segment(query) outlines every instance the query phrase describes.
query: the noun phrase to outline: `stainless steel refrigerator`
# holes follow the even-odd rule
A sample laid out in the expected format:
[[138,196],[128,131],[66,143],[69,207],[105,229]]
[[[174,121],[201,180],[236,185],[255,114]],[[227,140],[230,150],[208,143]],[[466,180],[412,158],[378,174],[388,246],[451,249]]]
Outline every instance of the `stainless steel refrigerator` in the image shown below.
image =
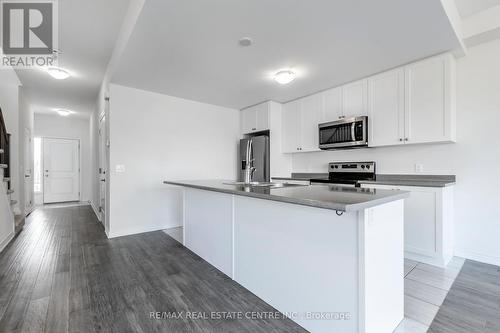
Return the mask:
[[270,182],[270,168],[269,137],[266,135],[260,135],[249,138],[241,139],[240,142],[240,171],[239,180],[242,181],[244,180],[244,174],[247,161],[246,160],[246,156],[247,142],[251,139],[251,146],[253,158],[254,159],[253,164],[255,168],[253,175],[252,181],[265,182]]

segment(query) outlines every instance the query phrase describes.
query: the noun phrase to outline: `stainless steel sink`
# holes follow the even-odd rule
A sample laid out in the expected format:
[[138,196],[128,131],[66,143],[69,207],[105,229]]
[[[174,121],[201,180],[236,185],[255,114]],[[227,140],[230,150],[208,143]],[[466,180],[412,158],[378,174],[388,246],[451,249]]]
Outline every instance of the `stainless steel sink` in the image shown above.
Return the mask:
[[303,186],[307,186],[305,185],[295,184],[283,183],[263,182],[252,182],[248,183],[242,182],[225,182],[222,184],[231,185],[235,185],[253,187],[264,187],[275,188],[290,187]]

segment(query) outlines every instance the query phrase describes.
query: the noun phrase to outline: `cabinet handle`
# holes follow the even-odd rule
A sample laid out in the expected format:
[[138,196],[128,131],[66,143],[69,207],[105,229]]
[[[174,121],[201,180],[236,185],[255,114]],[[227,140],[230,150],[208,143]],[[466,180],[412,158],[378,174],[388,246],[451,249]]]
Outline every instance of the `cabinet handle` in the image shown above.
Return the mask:
[[409,141],[409,138],[405,138],[405,141]]
[[257,129],[256,128],[252,128],[253,131]]
[[402,137],[401,139],[400,137],[399,141],[403,141]]

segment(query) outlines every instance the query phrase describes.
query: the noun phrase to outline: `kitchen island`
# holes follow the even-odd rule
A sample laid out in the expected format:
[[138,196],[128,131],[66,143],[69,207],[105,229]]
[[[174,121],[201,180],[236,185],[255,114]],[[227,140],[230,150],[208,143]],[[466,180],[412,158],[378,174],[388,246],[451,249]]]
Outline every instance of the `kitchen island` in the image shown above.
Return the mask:
[[310,186],[294,186],[278,188],[241,186],[218,180],[197,181],[164,181],[167,185],[183,186],[183,235],[184,245],[224,273],[309,331],[316,332],[391,333],[404,317],[403,250],[403,200],[408,196],[407,192],[322,185]]

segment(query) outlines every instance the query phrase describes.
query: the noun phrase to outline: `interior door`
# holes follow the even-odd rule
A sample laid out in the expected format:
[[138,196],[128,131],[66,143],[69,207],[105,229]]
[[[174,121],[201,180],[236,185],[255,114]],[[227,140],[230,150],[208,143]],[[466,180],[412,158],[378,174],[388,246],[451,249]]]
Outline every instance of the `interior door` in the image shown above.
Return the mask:
[[99,207],[101,223],[106,226],[106,180],[107,169],[106,148],[106,129],[105,122],[106,124],[105,116],[103,116],[100,121],[99,126],[99,194]]
[[31,132],[29,128],[25,128],[24,149],[24,167],[25,171],[24,175],[25,201],[25,211],[27,215],[32,212],[34,206],[33,203],[34,199],[33,176],[33,158],[32,143]]
[[69,139],[43,138],[43,156],[44,182],[43,193],[44,203],[67,202],[80,200],[80,163],[79,140]]

